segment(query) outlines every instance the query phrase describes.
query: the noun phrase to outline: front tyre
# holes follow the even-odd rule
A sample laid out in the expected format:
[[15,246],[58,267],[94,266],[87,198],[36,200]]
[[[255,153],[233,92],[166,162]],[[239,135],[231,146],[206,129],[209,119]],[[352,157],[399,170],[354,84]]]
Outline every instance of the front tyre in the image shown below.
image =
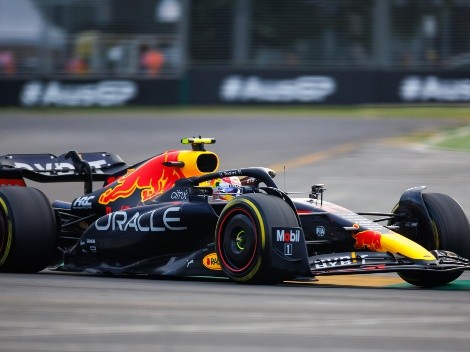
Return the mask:
[[281,282],[287,278],[282,273],[272,270],[270,258],[271,238],[271,229],[276,226],[295,227],[299,226],[297,219],[293,210],[284,200],[275,196],[258,193],[241,196],[234,199],[225,207],[220,216],[216,228],[216,235],[215,242],[217,255],[224,273],[232,280],[239,283],[271,284]]
[[[466,258],[470,258],[470,226],[464,211],[458,203],[451,197],[447,195],[439,193],[422,193],[423,200],[430,217],[431,227],[424,225],[419,225],[418,229],[420,241],[416,241],[429,250],[438,249],[450,251]],[[399,276],[408,283],[418,286],[424,287],[428,287],[444,285],[453,281],[461,275],[463,271],[451,272],[434,272],[412,271],[410,272],[398,272]]]
[[436,248],[431,249],[439,249],[451,251],[465,258],[470,259],[470,225],[465,213],[460,205],[451,197],[447,195],[439,193],[423,193],[423,199],[430,215],[432,224],[432,234]]
[[398,275],[406,282],[415,286],[424,287],[433,287],[445,285],[455,280],[462,275],[462,271],[450,272],[437,272],[415,271],[405,271],[401,272],[398,272]]
[[56,253],[57,245],[57,226],[53,210],[46,196],[40,191],[34,188],[24,187],[7,187],[0,187],[0,272],[16,272],[33,273],[43,270],[51,261]]

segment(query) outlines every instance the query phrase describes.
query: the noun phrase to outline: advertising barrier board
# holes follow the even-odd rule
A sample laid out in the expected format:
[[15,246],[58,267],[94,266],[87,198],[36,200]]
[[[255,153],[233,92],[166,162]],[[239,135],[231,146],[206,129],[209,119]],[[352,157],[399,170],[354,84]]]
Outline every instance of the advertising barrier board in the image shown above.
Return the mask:
[[209,69],[192,69],[182,79],[120,79],[110,78],[89,80],[41,79],[0,79],[0,106],[41,107],[92,107],[179,105],[299,105],[335,105],[413,103],[470,103],[470,71],[428,71],[424,72],[380,71],[329,71],[259,70]]

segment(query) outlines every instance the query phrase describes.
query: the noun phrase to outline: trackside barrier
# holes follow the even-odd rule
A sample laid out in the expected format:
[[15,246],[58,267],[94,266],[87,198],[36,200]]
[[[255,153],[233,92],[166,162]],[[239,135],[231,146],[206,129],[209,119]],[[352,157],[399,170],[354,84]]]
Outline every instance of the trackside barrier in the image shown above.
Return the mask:
[[433,71],[411,72],[371,71],[323,71],[263,70],[195,69],[188,71],[182,79],[121,79],[111,78],[78,80],[66,79],[0,79],[0,106],[43,107],[83,107],[94,106],[98,107],[127,106],[177,105],[267,105],[272,104],[333,105],[407,103],[470,103],[470,71]]

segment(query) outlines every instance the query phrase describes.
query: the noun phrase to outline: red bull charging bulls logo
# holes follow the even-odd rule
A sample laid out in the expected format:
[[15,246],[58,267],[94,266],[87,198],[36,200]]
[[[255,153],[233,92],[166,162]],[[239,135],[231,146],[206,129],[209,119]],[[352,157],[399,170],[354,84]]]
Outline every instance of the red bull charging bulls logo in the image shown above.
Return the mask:
[[170,188],[174,185],[175,181],[186,176],[179,168],[171,167],[166,167],[161,164],[164,162],[178,161],[178,152],[168,152],[150,160],[109,185],[107,190],[99,196],[99,203],[106,205],[121,198],[127,198],[140,189],[140,197],[142,202],[146,201]]
[[376,231],[371,230],[367,230],[351,235],[356,241],[353,248],[360,249],[368,249],[374,251],[381,251],[382,247],[381,240],[381,233]]

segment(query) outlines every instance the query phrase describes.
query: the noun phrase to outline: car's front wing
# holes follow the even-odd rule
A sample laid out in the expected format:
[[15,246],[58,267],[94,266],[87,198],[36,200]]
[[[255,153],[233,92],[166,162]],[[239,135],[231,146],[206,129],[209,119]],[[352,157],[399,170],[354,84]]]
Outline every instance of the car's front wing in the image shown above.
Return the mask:
[[445,272],[470,270],[470,261],[452,252],[439,250],[434,250],[430,251],[437,259],[430,261],[415,260],[403,256],[385,252],[357,252],[337,253],[318,255],[309,257],[309,262],[312,274],[316,276],[325,275],[364,274],[369,273],[379,273],[405,271],[417,271],[421,270],[426,271]]

